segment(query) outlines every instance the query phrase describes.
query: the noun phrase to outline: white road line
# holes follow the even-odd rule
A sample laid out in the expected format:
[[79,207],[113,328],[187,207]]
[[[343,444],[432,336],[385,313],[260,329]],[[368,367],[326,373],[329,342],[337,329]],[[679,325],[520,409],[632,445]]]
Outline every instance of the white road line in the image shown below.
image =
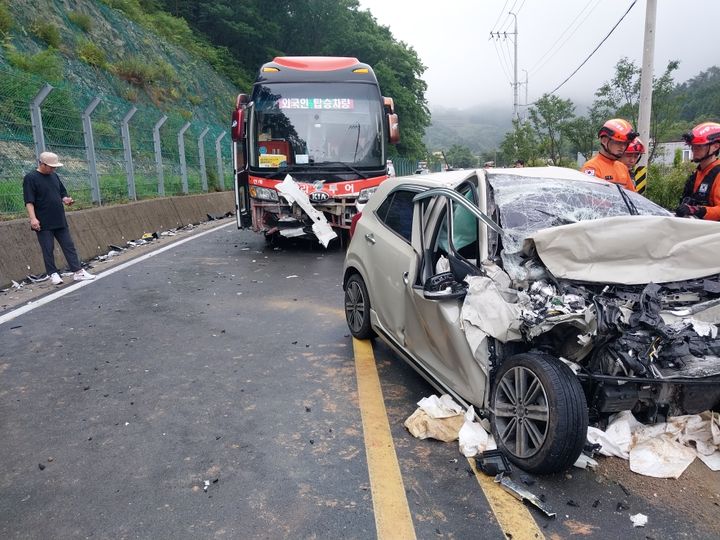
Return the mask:
[[70,293],[75,291],[80,288],[93,284],[102,279],[136,264],[190,241],[224,228],[231,225],[236,225],[235,221],[228,223],[175,242],[157,250],[146,254],[112,268],[97,275],[94,280],[77,282],[69,286],[41,298],[0,316],[0,325],[10,321],[43,305],[47,304]]

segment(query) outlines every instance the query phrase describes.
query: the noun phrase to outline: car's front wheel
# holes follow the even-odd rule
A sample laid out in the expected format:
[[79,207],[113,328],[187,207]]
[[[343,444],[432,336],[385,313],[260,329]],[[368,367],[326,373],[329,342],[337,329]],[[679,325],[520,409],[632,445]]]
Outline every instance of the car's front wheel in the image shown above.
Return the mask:
[[375,335],[370,323],[370,302],[368,292],[362,277],[358,274],[353,274],[348,280],[345,289],[345,308],[346,320],[351,333],[355,338],[362,339],[368,339]]
[[561,471],[571,466],[578,458],[586,441],[588,418],[587,404],[581,385],[570,369],[557,359],[545,355],[528,353],[512,357],[503,362],[496,373],[491,397],[492,429],[497,444],[517,466],[530,472],[545,474]]

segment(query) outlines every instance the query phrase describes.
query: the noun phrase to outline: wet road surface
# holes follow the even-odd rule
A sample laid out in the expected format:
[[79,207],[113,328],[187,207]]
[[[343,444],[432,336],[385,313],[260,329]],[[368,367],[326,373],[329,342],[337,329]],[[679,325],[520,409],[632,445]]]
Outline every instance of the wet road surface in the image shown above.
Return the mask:
[[[646,479],[633,474],[621,460],[602,460],[600,471],[573,470],[550,477],[531,477],[517,470],[512,477],[540,496],[559,515],[552,521],[526,508],[483,478],[478,478],[455,444],[415,440],[401,424],[433,390],[382,343],[353,342],[344,322],[341,276],[343,253],[299,244],[277,250],[265,246],[262,238],[229,225],[131,265],[0,324],[0,538],[375,538],[380,532],[387,537],[448,538],[570,538],[718,538],[719,530],[720,476],[696,461],[680,480]],[[388,493],[377,486],[396,467],[402,488]],[[650,516],[646,528],[633,528],[628,515],[640,513]],[[362,390],[377,372],[381,400]],[[360,370],[358,345],[371,356]],[[385,422],[389,445],[377,438]]]

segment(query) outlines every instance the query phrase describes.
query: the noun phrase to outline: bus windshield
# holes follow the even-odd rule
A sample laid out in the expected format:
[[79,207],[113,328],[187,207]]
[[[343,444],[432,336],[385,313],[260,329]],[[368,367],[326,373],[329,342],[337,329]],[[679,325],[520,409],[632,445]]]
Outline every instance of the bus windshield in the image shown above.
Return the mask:
[[383,110],[378,87],[371,84],[355,83],[274,83],[255,86],[252,98],[253,104],[249,125],[249,165],[254,168],[275,170],[287,166],[296,169],[329,168],[345,164],[358,168],[381,168],[386,163],[383,148]]

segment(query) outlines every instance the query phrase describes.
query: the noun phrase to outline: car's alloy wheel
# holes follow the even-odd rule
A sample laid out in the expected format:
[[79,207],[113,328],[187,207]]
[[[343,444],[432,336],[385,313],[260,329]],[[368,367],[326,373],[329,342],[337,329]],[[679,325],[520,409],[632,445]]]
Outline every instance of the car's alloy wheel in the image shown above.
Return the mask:
[[366,287],[363,280],[357,273],[349,278],[345,288],[345,308],[346,320],[351,333],[355,337],[359,339],[367,339],[374,336],[370,323],[370,302]]
[[586,398],[579,382],[571,370],[557,359],[544,354],[525,353],[503,360],[495,374],[491,399],[492,423],[493,434],[498,445],[516,465],[528,471],[538,473],[549,473],[561,471],[571,466],[578,458],[586,441],[588,418]]

